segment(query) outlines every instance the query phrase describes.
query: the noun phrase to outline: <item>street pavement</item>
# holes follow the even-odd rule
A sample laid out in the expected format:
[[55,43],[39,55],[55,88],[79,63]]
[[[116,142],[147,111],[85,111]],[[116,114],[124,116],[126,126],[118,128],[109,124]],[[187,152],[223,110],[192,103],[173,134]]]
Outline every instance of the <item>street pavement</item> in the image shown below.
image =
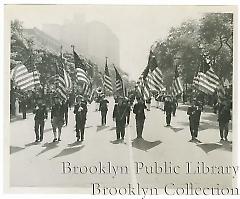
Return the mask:
[[[28,114],[26,120],[16,119],[10,123],[10,186],[15,187],[71,187],[88,188],[95,182],[103,185],[116,187],[131,184],[141,183],[142,186],[154,186],[163,187],[165,184],[173,182],[179,185],[189,182],[195,183],[197,185],[216,185],[218,182],[222,187],[227,186],[231,186],[233,179],[231,175],[219,175],[209,174],[195,175],[186,174],[186,162],[192,162],[195,166],[199,160],[210,166],[215,165],[217,166],[232,165],[232,142],[226,142],[220,143],[217,117],[214,113],[208,112],[203,112],[201,118],[199,130],[199,142],[189,142],[190,136],[188,118],[186,113],[187,105],[180,104],[177,110],[176,116],[172,118],[171,127],[165,127],[165,116],[162,110],[156,108],[154,100],[150,111],[146,111],[146,119],[143,134],[143,140],[135,139],[136,135],[134,114],[131,114],[130,124],[126,128],[126,136],[124,141],[119,143],[116,140],[115,125],[112,119],[112,114],[114,103],[113,99],[110,99],[109,110],[107,117],[107,125],[102,128],[100,113],[95,111],[95,104],[89,104],[85,134],[85,140],[82,142],[76,142],[74,126],[75,124],[73,109],[69,110],[69,122],[67,126],[63,127],[62,134],[62,141],[58,143],[52,143],[53,136],[50,119],[46,120],[44,135],[44,140],[40,143],[34,143],[35,138],[33,114]],[[105,165],[109,162],[115,166],[124,166],[128,168],[128,172],[114,176],[114,173],[86,174],[63,174],[62,162],[69,162],[73,165],[78,166],[99,166],[100,162]],[[150,173],[150,166],[154,167],[156,161],[161,167],[165,161],[167,165],[180,165],[179,174],[154,173]],[[139,174],[136,174],[136,161],[148,166],[148,171],[141,169]],[[230,127],[229,140],[232,141],[232,132]]]

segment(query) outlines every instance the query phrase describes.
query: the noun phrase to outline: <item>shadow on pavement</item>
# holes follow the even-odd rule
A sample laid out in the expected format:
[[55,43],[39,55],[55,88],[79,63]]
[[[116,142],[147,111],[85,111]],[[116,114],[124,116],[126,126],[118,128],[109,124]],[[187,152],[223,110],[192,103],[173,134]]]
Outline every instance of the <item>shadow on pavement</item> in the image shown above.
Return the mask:
[[16,146],[10,146],[10,154],[11,154],[24,150],[25,148],[20,147]]
[[[199,126],[199,131],[202,131],[208,129],[217,129],[219,128],[217,124],[214,122],[209,122],[211,121],[207,122],[203,122],[205,121],[201,122],[201,120]],[[189,126],[189,122],[176,122],[179,124],[185,126]]]
[[66,156],[77,152],[84,148],[84,145],[82,146],[70,148],[67,148],[63,149],[60,153],[50,159],[50,160],[55,158],[60,157]]
[[120,140],[116,140],[110,141],[110,143],[115,144],[126,144],[124,145],[128,144],[123,140],[125,139],[118,139]]
[[201,148],[205,153],[208,153],[217,149],[222,148],[222,145],[218,143],[205,143],[201,144],[197,144],[197,146]]
[[47,128],[49,129],[44,129],[44,133],[48,132],[52,130],[52,128]]
[[110,126],[97,126],[97,132],[105,129],[109,127]]
[[146,152],[151,149],[157,146],[161,143],[163,143],[160,140],[152,142],[145,140],[142,138],[137,138],[133,140],[132,141],[132,147],[134,147],[135,148]]
[[108,130],[110,131],[116,130],[116,127],[112,127],[112,128]]
[[119,144],[120,142],[120,140],[112,140],[114,141],[110,141],[110,143],[115,144]]
[[192,140],[189,140],[189,142],[195,143],[199,143],[197,144],[202,143],[201,141],[196,138],[194,140],[190,139]]
[[171,126],[170,128],[175,132],[175,133],[184,129],[185,128],[176,128]]
[[38,156],[50,150],[58,147],[58,144],[57,146],[58,142],[52,142],[50,143],[46,143],[41,147],[45,147],[45,149],[41,151],[41,152],[36,155],[37,156]]
[[222,149],[226,151],[232,152],[232,142],[227,141],[223,141],[222,144]]
[[82,144],[82,141],[76,141],[70,144],[67,145],[70,147],[72,147],[77,146]]
[[85,129],[93,127],[94,126],[86,126]]
[[200,122],[199,129],[199,131],[202,131],[208,129],[218,129],[219,128],[218,125],[217,126],[215,122]]
[[202,119],[211,121],[215,121],[216,123],[217,119],[217,115],[215,114],[207,114],[209,115],[205,115],[201,116]]
[[42,143],[38,142],[34,142],[36,141],[32,142],[24,145],[26,146],[24,147],[31,147],[29,146],[39,145]]

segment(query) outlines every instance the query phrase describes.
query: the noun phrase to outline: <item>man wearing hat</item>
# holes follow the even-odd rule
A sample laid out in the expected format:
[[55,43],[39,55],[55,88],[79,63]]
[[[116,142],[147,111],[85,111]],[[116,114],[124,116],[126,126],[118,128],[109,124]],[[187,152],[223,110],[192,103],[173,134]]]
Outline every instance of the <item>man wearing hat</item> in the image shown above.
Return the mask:
[[223,141],[225,138],[225,141],[228,141],[228,130],[229,120],[231,120],[231,114],[230,110],[231,108],[230,104],[225,97],[219,105],[218,110],[218,118],[220,134],[221,141]]
[[83,99],[82,96],[78,96],[76,99],[77,101],[74,107],[74,111],[76,124],[76,135],[77,141],[83,141],[84,139],[85,125],[86,121],[87,109],[87,104],[86,100]]
[[[62,128],[64,124],[64,106],[60,99],[56,96],[55,98],[54,96],[54,105],[52,106],[51,113],[51,125],[52,123],[54,137],[53,142],[60,141],[61,141],[61,136]],[[57,133],[57,129],[58,131],[58,136]]]
[[187,115],[189,115],[189,123],[192,140],[191,138],[191,142],[192,141],[196,140],[198,135],[198,131],[200,119],[202,108],[201,104],[198,102],[197,101],[195,97],[192,101],[191,106],[188,107],[187,111]]
[[128,126],[130,122],[131,108],[132,104],[129,98],[126,97],[125,100],[126,100],[127,110],[126,118],[127,120],[126,121]]
[[125,131],[126,119],[127,109],[127,105],[124,101],[123,97],[119,96],[117,100],[117,102],[114,107],[113,114],[113,119],[116,123],[116,130],[117,140],[120,140],[120,137],[123,140],[125,136]]
[[172,113],[174,117],[176,114],[176,110],[178,106],[178,102],[176,96],[174,96],[172,101],[173,109]]
[[103,95],[102,99],[100,101],[99,110],[101,113],[101,122],[102,126],[106,125],[106,118],[108,110],[108,105],[109,101],[105,98],[105,95]]
[[99,88],[96,90],[96,94],[95,103],[96,106],[95,110],[98,111],[99,109],[101,97],[103,93],[102,94],[102,90],[103,89]]
[[164,107],[164,111],[166,115],[166,122],[167,126],[170,126],[171,120],[171,115],[173,110],[173,106],[172,101],[170,96],[166,96],[165,98]]
[[137,138],[142,138],[142,134],[145,120],[145,117],[146,119],[144,109],[146,109],[147,108],[145,104],[143,99],[141,97],[137,97],[137,103],[134,105],[133,112],[135,114],[136,124]]
[[[33,112],[35,115],[34,119],[35,123],[34,127],[36,138],[35,142],[42,141],[43,139],[43,133],[44,129],[45,121],[48,117],[48,114],[46,106],[43,104],[43,100],[40,98],[38,99],[37,100],[37,104],[33,110]],[[40,132],[39,130],[40,128]]]
[[63,101],[64,113],[64,120],[66,127],[68,123],[68,113],[69,103],[69,99]]

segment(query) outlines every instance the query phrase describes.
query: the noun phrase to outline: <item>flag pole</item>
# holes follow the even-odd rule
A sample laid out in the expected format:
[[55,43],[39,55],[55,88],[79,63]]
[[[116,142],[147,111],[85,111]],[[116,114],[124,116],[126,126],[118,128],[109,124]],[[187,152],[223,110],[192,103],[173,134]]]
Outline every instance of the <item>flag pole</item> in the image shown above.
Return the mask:
[[[105,83],[105,79],[104,74],[102,77],[103,81],[103,86],[104,94],[106,95]],[[108,66],[107,67],[109,66],[107,64],[108,64],[107,60],[108,62],[108,57],[106,55],[105,60],[106,58],[106,66],[105,67]],[[104,69],[104,73],[105,75],[105,68]]]
[[[75,81],[73,81],[73,94],[74,94],[74,99],[76,94],[75,94],[76,78],[78,78],[75,76]],[[73,56],[74,56],[74,51],[75,51],[75,45],[71,45],[71,47],[73,51]],[[74,61],[75,67],[76,68],[76,65]],[[76,74],[75,74],[76,75]],[[75,100],[74,101],[75,101]]]
[[74,44],[73,46],[72,44],[71,47],[73,50],[74,53],[75,48]]
[[30,49],[30,62],[33,66],[33,75],[34,87],[35,93],[37,89],[36,88],[35,77],[35,73],[36,67],[33,59],[32,58],[33,52],[31,46]]

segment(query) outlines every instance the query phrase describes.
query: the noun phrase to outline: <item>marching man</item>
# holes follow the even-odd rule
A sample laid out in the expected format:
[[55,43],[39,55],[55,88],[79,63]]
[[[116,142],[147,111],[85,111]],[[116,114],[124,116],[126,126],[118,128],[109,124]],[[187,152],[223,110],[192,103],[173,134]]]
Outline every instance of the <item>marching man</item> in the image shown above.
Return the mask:
[[48,117],[48,114],[46,106],[43,103],[42,99],[39,98],[37,101],[37,104],[34,109],[33,112],[35,115],[34,119],[35,123],[34,127],[36,138],[35,142],[42,141],[43,139],[43,133],[44,129],[45,121]]
[[51,122],[53,129],[53,133],[54,137],[53,142],[60,141],[61,141],[61,138],[62,128],[64,124],[64,107],[61,101],[58,97],[55,97],[54,100],[54,105],[52,106],[51,115]]
[[124,101],[123,97],[119,97],[117,101],[117,104],[115,104],[113,112],[113,121],[117,122],[116,123],[116,130],[117,140],[121,140],[120,139],[124,140],[125,134],[126,117],[127,113],[127,108],[128,108],[126,103],[124,103]]
[[77,141],[83,141],[84,139],[85,126],[86,122],[87,108],[87,102],[80,96],[78,96],[76,100],[77,100],[77,103],[74,108],[74,111],[76,123],[76,135]]

